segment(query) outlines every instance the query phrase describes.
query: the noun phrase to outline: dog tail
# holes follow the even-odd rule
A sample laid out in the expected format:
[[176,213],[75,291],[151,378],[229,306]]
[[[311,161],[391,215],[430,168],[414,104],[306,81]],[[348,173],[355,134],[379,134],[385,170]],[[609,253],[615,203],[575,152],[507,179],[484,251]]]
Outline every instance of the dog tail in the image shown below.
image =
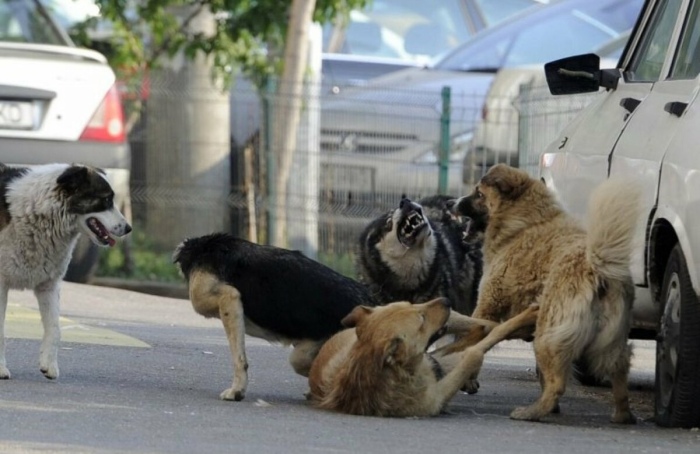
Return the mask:
[[641,189],[636,182],[625,179],[612,179],[604,182],[594,190],[589,202],[587,240],[586,258],[595,272],[603,277],[614,280],[624,280],[629,274],[630,257],[632,252],[634,233],[641,210]]

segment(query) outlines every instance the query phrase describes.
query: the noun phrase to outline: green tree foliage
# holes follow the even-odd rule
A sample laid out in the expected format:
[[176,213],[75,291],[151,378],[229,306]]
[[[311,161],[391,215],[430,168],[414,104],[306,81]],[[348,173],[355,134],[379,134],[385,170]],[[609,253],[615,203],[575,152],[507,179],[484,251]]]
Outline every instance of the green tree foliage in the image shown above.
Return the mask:
[[[214,63],[215,76],[228,84],[238,69],[261,88],[270,76],[280,74],[291,1],[279,0],[96,0],[100,7],[102,18],[108,20],[112,27],[109,56],[111,65],[123,76],[136,76],[157,66],[164,57],[172,56],[181,51],[190,58],[200,51],[210,56]],[[372,0],[317,0],[314,15],[316,21],[323,23],[346,17],[351,8],[362,8]],[[187,24],[202,8],[209,8],[215,15],[217,24],[215,33],[211,36],[187,32]],[[95,24],[93,19],[77,27],[75,37],[79,43],[86,44],[87,30]]]

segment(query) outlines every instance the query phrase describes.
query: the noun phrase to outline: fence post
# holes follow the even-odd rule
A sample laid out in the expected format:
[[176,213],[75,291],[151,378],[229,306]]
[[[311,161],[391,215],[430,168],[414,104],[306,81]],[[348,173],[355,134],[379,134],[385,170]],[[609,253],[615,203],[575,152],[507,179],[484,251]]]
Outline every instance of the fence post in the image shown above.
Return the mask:
[[441,91],[442,103],[442,109],[440,121],[439,163],[438,194],[446,194],[448,187],[449,166],[450,144],[450,124],[451,102],[451,88],[448,86],[444,86]]
[[271,245],[273,236],[276,231],[276,224],[275,209],[277,201],[277,192],[276,188],[277,176],[277,157],[272,148],[272,132],[273,128],[272,121],[273,116],[272,111],[276,98],[276,81],[273,76],[269,76],[265,88],[265,94],[263,98],[263,137],[266,166],[267,206],[267,222],[266,243]]

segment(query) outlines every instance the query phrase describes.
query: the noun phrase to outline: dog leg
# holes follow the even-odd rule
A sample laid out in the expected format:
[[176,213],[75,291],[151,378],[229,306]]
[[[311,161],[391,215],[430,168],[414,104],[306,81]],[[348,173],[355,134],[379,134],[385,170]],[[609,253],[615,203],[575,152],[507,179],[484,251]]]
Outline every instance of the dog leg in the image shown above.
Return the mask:
[[564,394],[566,388],[566,384],[572,361],[570,357],[564,352],[555,348],[552,348],[544,342],[539,342],[537,338],[534,345],[537,362],[540,372],[540,382],[542,389],[539,399],[534,403],[526,407],[519,407],[513,410],[510,415],[511,419],[521,420],[538,421],[543,417],[550,413],[554,412],[558,407],[560,397]]
[[59,375],[59,371],[57,357],[61,334],[59,323],[60,297],[59,282],[55,281],[51,281],[39,285],[34,289],[34,293],[37,299],[44,331],[40,349],[40,369],[46,378],[51,379],[56,379]]
[[465,384],[476,379],[483,363],[485,354],[494,346],[498,343],[508,338],[512,332],[525,326],[533,325],[536,323],[539,306],[534,304],[519,314],[494,328],[479,342],[465,350],[458,366],[437,383],[440,398],[443,405]]
[[613,375],[611,380],[614,403],[615,408],[611,420],[613,423],[624,424],[636,424],[636,419],[630,409],[629,401],[628,380],[628,369],[626,370],[621,369],[617,373]]
[[464,315],[453,310],[451,310],[450,315],[446,324],[447,334],[461,334],[470,332],[473,329],[477,327],[485,327],[487,332],[498,325],[499,323],[488,320],[476,318]]
[[9,379],[11,376],[10,372],[6,365],[5,340],[5,334],[4,329],[8,300],[8,287],[0,284],[0,379]]
[[217,294],[219,311],[219,316],[222,321],[228,340],[233,363],[233,371],[234,375],[231,387],[227,389],[220,394],[220,399],[227,400],[240,401],[245,397],[248,381],[248,377],[247,373],[248,365],[245,350],[245,324],[243,308],[240,292],[233,287],[226,285],[221,285]]
[[611,381],[614,406],[614,412],[611,418],[611,422],[622,424],[632,424],[636,423],[636,419],[630,409],[629,401],[628,382],[629,368],[630,370],[631,346],[628,344],[626,336],[615,341],[616,347],[614,348],[607,344],[604,349],[597,345],[586,352],[587,358],[596,376],[601,377],[609,377]]
[[302,340],[298,342],[293,343],[293,349],[290,355],[289,360],[292,367],[296,373],[304,377],[308,377],[311,366],[314,360],[318,354],[325,341]]

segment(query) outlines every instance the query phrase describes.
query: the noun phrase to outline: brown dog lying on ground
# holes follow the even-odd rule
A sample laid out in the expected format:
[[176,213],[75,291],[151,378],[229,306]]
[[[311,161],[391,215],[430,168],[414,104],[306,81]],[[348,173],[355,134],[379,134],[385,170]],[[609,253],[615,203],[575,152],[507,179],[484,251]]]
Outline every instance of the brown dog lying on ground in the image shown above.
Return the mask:
[[[541,181],[532,178],[524,171],[501,164],[491,168],[469,196],[458,199],[452,207],[455,214],[485,219],[484,253],[485,267],[474,317],[499,322],[510,318],[534,302],[540,306],[534,341],[535,356],[540,370],[541,397],[532,405],[515,409],[511,414],[512,419],[538,420],[558,408],[559,398],[563,395],[573,361],[583,359],[594,376],[611,379],[615,408],[611,421],[619,423],[636,422],[629,408],[627,384],[631,351],[627,339],[631,321],[630,314],[634,293],[629,267],[633,236],[638,214],[639,190],[632,182],[607,180],[597,188],[590,199],[587,232],[559,206],[553,195]],[[469,344],[458,341],[435,354],[455,352]]]
[[487,351],[514,331],[535,323],[538,307],[533,305],[506,322],[489,329],[483,326],[473,326],[467,337],[471,338],[474,345],[461,352],[454,368],[442,377],[442,367],[426,351],[433,342],[446,333],[448,320],[450,316],[449,301],[442,297],[423,304],[400,302],[373,308],[362,306],[355,308],[343,321],[343,325],[355,327],[338,333],[325,343],[312,365],[309,377],[310,392],[309,398],[320,408],[357,415],[406,417],[437,415],[463,385],[478,374]]

